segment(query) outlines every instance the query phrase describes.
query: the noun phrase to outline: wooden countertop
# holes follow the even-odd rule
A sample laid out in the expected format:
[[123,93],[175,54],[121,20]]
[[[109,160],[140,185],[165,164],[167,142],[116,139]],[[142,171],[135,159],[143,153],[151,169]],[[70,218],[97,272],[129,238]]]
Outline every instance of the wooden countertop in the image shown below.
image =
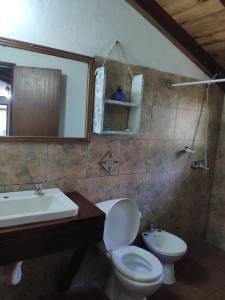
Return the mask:
[[18,261],[24,259],[43,255],[79,246],[83,246],[102,241],[103,237],[105,214],[85,198],[76,192],[71,193],[65,194],[79,206],[78,216],[69,218],[45,222],[35,223],[5,228],[0,228],[0,265]]

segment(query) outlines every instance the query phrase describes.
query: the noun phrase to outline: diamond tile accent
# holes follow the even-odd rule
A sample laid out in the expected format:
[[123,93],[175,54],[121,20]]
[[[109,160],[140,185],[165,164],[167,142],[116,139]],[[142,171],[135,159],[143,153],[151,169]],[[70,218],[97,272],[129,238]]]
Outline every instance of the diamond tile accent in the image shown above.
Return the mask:
[[108,151],[106,154],[99,163],[100,163],[101,166],[109,173],[111,173],[116,166],[117,166],[119,162],[112,153],[111,151]]

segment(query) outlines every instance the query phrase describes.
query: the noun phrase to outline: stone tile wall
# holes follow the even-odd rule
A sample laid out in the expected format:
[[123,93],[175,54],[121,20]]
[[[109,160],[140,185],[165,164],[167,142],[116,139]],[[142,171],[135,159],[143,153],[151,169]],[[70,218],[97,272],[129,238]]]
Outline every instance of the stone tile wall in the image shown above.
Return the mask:
[[208,241],[221,249],[225,251],[225,105],[224,105],[222,114],[221,119],[221,123],[220,132],[217,151],[216,156],[215,168],[213,184],[211,202],[207,235]]
[[[21,143],[0,143],[0,191],[13,191],[33,188],[35,183],[42,182],[48,187],[58,187],[67,192],[76,190],[85,196],[94,203],[108,199],[120,197],[129,197],[136,201],[143,215],[140,231],[145,230],[151,221],[163,228],[179,235],[189,242],[204,238],[207,219],[215,157],[220,120],[223,93],[218,87],[214,86],[210,90],[209,113],[209,163],[210,171],[206,174],[199,170],[193,171],[190,167],[194,160],[203,159],[204,151],[204,108],[200,120],[200,124],[193,147],[197,150],[195,154],[188,154],[183,151],[185,146],[192,146],[192,142],[200,112],[203,95],[203,87],[192,87],[168,89],[166,81],[186,81],[190,79],[161,72],[156,70],[136,66],[132,67],[133,73],[143,73],[145,80],[140,134],[133,136],[126,137],[118,136],[104,136],[91,134],[90,144],[43,144]],[[11,289],[8,281],[12,266],[0,267],[0,292],[3,300],[30,299],[25,288],[33,295],[32,299],[51,294],[55,286],[55,277],[60,275],[58,270],[65,260],[65,255],[61,254],[50,259],[42,258],[36,259],[25,262],[25,278],[31,278],[32,284],[27,288],[28,283],[23,283],[24,289],[20,286]],[[129,94],[130,77],[124,64],[111,61],[107,65],[107,73],[110,84],[106,92],[110,96],[116,84],[120,83]],[[113,155],[119,160],[119,164],[110,175],[98,164],[107,151],[112,151]],[[43,271],[48,268],[49,276],[43,280]],[[39,267],[42,275],[38,277],[34,274]],[[32,290],[32,285],[39,285],[39,289]],[[98,66],[101,60],[97,60]]]

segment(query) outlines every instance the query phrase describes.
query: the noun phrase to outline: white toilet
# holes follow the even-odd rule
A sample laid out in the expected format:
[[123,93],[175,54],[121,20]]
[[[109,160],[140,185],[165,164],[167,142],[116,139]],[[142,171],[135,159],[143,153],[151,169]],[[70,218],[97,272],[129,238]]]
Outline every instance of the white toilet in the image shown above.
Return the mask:
[[147,296],[151,295],[156,292],[163,282],[163,270],[162,265],[156,257],[144,249],[134,246],[128,246],[133,242],[137,235],[140,224],[141,214],[134,202],[128,199],[124,198],[122,199],[108,200],[97,204],[96,206],[106,213],[106,217],[103,237],[105,246],[112,263],[112,272],[106,288],[107,297],[112,300],[145,300]]
[[163,265],[164,277],[163,283],[168,284],[172,284],[176,282],[174,268],[174,263],[180,259],[186,253],[187,249],[187,244],[180,238],[172,234],[165,231],[156,228],[153,232],[143,232],[142,235],[145,244],[149,251],[158,257],[162,264]]

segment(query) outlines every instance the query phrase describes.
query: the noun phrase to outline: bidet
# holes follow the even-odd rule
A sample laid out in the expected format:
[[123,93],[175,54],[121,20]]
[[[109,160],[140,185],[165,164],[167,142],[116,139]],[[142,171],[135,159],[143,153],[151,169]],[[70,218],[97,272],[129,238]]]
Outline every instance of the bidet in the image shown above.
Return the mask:
[[163,283],[167,284],[171,284],[175,283],[176,279],[175,280],[174,263],[183,257],[187,250],[187,245],[183,240],[176,236],[168,232],[158,229],[153,232],[143,232],[142,235],[145,244],[149,251],[153,254],[158,257],[161,262],[163,267],[164,277]]

